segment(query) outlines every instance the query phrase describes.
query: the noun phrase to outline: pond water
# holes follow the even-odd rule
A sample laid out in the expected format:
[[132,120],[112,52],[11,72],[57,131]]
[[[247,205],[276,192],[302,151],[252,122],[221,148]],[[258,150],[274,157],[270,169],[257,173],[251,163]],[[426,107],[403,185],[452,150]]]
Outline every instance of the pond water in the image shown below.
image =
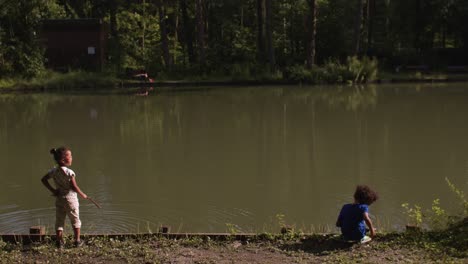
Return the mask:
[[351,202],[356,184],[368,184],[379,192],[380,200],[369,208],[378,229],[399,230],[407,221],[401,204],[406,202],[429,208],[434,199],[439,198],[442,206],[451,212],[458,211],[458,200],[446,182],[445,177],[466,193],[468,189],[468,83],[439,85],[388,85],[357,87],[318,86],[251,87],[235,87],[173,92],[157,92],[146,97],[126,95],[78,94],[59,93],[0,95],[0,233],[27,233],[31,225],[45,225],[52,234],[55,218],[54,199],[39,180],[55,164],[48,150],[65,144],[72,149],[74,159],[72,167],[82,190],[103,205],[100,210],[86,200],[81,200],[82,233],[156,232],[161,225],[170,226],[172,232],[278,232],[281,221],[307,232],[320,231],[336,231],[334,224],[339,210],[344,203]]

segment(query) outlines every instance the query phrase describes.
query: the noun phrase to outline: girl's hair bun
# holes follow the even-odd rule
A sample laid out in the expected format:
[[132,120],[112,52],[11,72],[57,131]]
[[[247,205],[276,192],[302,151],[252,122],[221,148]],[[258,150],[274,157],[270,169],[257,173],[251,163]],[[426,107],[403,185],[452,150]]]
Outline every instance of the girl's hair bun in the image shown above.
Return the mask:
[[69,148],[62,146],[63,147],[56,148],[52,148],[50,151],[50,152],[53,156],[55,161],[58,162],[66,155],[66,152],[70,150]]

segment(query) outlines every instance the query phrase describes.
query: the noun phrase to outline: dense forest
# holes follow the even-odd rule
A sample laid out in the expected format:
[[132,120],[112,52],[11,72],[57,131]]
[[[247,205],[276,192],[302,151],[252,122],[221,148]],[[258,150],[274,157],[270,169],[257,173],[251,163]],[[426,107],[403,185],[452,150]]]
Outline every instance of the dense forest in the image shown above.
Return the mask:
[[117,74],[129,69],[146,69],[152,73],[174,78],[186,75],[229,76],[259,76],[266,74],[283,73],[294,67],[312,69],[331,61],[342,62],[352,57],[357,58],[374,57],[378,59],[380,67],[392,68],[402,64],[428,64],[434,67],[465,64],[468,43],[468,1],[462,0],[211,0],[0,0],[0,77],[16,76],[33,77],[44,71],[44,49],[38,37],[43,19],[101,18],[108,26],[108,49],[106,70]]

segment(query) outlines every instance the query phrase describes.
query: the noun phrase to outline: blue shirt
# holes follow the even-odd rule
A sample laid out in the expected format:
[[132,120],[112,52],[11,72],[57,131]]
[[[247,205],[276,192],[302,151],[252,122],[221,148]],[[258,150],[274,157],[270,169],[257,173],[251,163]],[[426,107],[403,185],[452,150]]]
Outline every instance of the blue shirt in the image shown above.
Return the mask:
[[345,204],[342,208],[338,217],[337,226],[341,227],[341,231],[343,235],[346,240],[359,240],[366,235],[366,225],[364,219],[364,213],[368,212],[368,204]]

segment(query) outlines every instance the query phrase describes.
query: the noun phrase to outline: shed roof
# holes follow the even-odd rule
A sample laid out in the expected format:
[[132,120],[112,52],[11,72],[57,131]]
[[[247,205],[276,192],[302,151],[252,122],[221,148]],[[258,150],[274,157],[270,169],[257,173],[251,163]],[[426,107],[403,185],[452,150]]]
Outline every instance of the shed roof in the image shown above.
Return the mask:
[[101,19],[93,18],[86,19],[62,19],[42,20],[42,30],[45,31],[98,31],[102,28],[103,23]]

